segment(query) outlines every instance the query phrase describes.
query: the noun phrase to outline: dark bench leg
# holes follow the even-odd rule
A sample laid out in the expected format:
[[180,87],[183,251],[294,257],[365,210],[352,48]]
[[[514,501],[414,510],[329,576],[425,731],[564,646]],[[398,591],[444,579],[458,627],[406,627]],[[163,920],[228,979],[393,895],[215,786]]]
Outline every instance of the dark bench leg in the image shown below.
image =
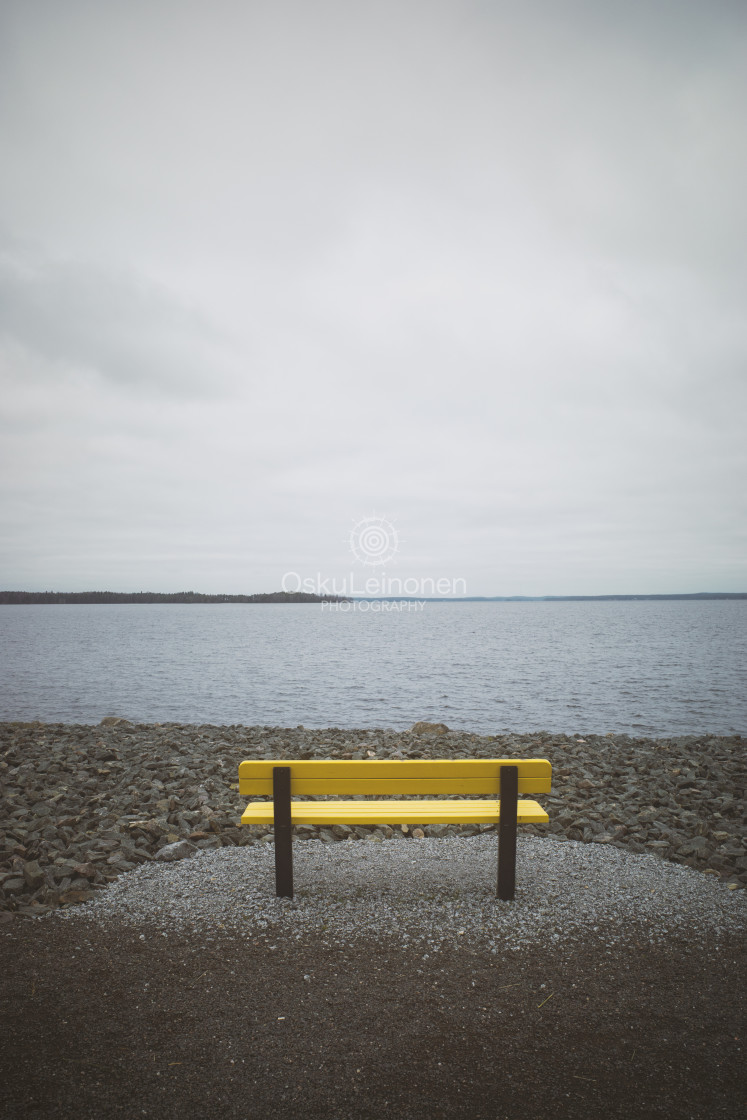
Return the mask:
[[500,770],[500,801],[497,897],[501,900],[513,900],[515,891],[515,875],[517,828],[518,774],[518,768],[514,766],[503,766]]
[[276,884],[276,893],[278,897],[293,898],[292,830],[291,819],[291,785],[290,780],[291,772],[289,767],[274,767],[273,772],[274,832]]

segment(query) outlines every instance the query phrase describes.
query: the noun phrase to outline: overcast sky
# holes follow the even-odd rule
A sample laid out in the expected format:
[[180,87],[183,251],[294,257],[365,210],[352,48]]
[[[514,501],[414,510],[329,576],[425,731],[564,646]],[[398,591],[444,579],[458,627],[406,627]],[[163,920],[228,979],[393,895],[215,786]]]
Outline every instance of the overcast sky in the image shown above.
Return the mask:
[[351,529],[361,518],[384,516],[399,534],[388,576],[463,579],[469,595],[747,591],[745,408],[747,378],[746,203],[747,7],[739,0],[468,0],[261,0],[4,0],[0,8],[0,340],[2,451],[0,588],[270,592],[290,570],[306,578],[371,575],[348,548]]

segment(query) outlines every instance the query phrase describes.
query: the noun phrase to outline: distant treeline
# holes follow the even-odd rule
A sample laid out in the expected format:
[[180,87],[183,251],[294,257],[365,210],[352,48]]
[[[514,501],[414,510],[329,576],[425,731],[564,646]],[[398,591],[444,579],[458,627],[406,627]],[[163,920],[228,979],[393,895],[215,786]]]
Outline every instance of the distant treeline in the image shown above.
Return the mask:
[[0,596],[0,605],[25,604],[84,604],[129,603],[313,603],[346,601],[344,597],[331,595],[323,596],[299,592],[279,592],[249,595],[212,595],[188,591],[176,593],[121,593],[106,591],[74,592],[41,592],[1,591]]
[[[151,592],[123,593],[104,591],[78,592],[42,592],[0,591],[0,605],[31,604],[161,603],[299,603],[350,602],[351,598],[334,595],[318,595],[300,592],[278,592],[249,595],[211,595],[189,591],[174,593],[155,593]],[[747,599],[747,592],[704,592],[687,594],[611,595],[585,596],[580,595],[531,597],[525,596],[497,597],[466,597],[450,599],[417,598],[402,596],[357,596],[353,598],[385,601],[462,602],[538,602],[585,601],[690,600],[726,600]]]

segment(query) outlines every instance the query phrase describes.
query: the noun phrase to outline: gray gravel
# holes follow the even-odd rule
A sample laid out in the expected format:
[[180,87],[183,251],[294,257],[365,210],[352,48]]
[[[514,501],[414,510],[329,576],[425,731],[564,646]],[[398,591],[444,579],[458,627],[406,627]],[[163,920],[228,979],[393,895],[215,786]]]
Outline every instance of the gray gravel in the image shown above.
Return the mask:
[[747,929],[746,895],[687,867],[604,845],[528,837],[519,841],[517,859],[517,897],[512,903],[495,900],[496,836],[408,839],[396,836],[390,840],[328,844],[312,839],[294,844],[296,897],[291,901],[274,897],[274,858],[271,844],[201,851],[177,863],[148,863],[129,871],[83,906],[59,911],[58,919],[111,928],[122,924],[143,928],[142,938],[195,930],[207,939],[221,931],[269,942],[313,936],[324,946],[354,945],[359,939],[388,938],[426,954],[467,943],[496,953],[555,943],[564,952],[576,942],[594,940],[609,946],[663,942],[678,933],[685,935],[690,946],[711,945]]

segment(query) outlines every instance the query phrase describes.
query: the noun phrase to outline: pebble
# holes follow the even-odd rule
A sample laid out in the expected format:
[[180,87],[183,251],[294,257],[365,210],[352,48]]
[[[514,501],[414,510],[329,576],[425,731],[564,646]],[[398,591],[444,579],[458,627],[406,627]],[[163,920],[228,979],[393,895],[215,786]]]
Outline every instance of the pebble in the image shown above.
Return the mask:
[[[271,859],[273,838],[267,829],[238,827],[244,801],[237,792],[237,768],[242,758],[367,758],[546,757],[553,763],[553,792],[539,798],[551,817],[548,826],[522,826],[522,834],[580,843],[583,848],[618,850],[712,873],[699,880],[720,882],[740,893],[747,881],[744,798],[745,754],[741,737],[684,736],[644,740],[625,735],[569,735],[544,732],[480,736],[421,721],[410,731],[324,729],[131,723],[121,717],[95,725],[0,723],[0,913],[35,917],[85,901],[123,876],[170,858],[188,864],[187,853],[254,847]],[[416,812],[404,827],[298,829],[297,840],[338,850],[367,839],[366,850],[389,850],[392,841],[462,839],[495,830],[486,826],[419,825]]]

